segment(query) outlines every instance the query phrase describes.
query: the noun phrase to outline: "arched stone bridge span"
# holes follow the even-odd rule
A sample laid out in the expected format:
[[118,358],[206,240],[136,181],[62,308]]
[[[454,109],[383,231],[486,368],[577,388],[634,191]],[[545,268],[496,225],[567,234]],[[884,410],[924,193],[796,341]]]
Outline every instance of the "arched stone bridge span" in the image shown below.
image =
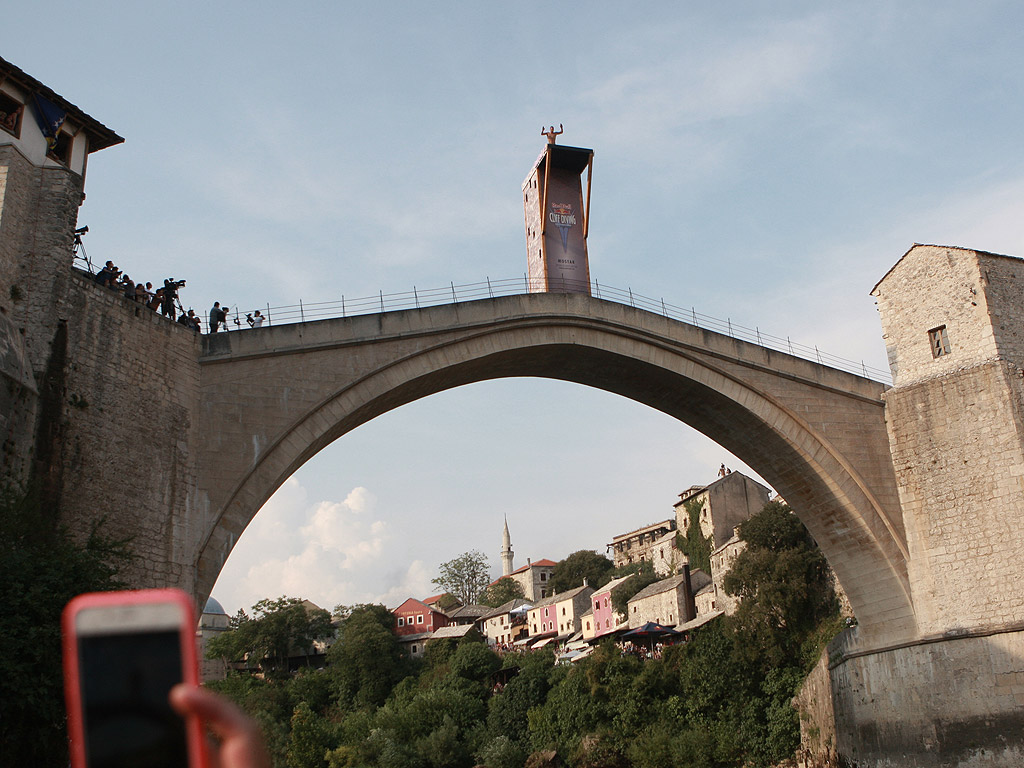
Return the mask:
[[197,592],[208,595],[227,556],[254,515],[280,485],[318,451],[356,427],[396,407],[456,386],[490,379],[525,376],[565,380],[606,390],[658,409],[707,435],[751,466],[787,500],[817,539],[843,586],[860,621],[859,641],[872,645],[913,638],[916,632],[907,575],[907,549],[885,423],[882,384],[638,309],[582,295],[544,293],[205,336],[200,361],[199,469],[193,505],[202,527],[197,563]]

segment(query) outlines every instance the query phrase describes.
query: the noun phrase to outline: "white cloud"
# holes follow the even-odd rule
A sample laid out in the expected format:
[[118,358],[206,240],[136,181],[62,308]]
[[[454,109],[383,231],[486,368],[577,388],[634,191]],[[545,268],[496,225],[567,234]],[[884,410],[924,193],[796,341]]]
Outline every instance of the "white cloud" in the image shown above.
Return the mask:
[[309,504],[306,491],[294,476],[288,479],[258,514],[233,551],[213,592],[229,612],[249,607],[261,598],[283,595],[306,598],[329,610],[338,604],[382,602],[392,608],[409,596],[424,597],[431,590],[430,575],[422,561],[414,560],[406,564],[402,542],[393,541],[387,522],[376,517],[377,498],[363,486],[352,489],[343,501],[325,501]]
[[[828,65],[831,33],[822,18],[814,18],[756,30],[756,37],[739,38],[718,45],[710,41],[665,60],[655,67],[646,56],[635,68],[622,71],[582,95],[582,102],[594,105],[601,116],[593,121],[594,126],[606,125],[620,139],[670,146],[669,139],[681,129],[724,119],[747,115],[766,109],[777,109],[806,92],[808,83]],[[616,136],[605,136],[602,145]]]

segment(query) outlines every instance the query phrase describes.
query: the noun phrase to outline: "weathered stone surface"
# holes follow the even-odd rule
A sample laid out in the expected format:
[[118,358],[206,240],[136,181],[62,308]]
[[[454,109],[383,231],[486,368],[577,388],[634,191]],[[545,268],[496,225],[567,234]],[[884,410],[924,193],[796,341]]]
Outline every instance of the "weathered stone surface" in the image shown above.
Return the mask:
[[712,436],[756,470],[789,501],[827,553],[862,622],[862,638],[909,638],[915,633],[906,580],[905,547],[885,429],[880,384],[626,306],[578,295],[537,294],[203,337],[200,419],[206,436],[200,443],[199,476],[193,507],[209,526],[208,540],[199,559],[199,590],[208,589],[250,518],[282,482],[318,450],[359,425],[402,404],[454,386],[502,376],[541,376],[579,382],[623,395],[656,408]]

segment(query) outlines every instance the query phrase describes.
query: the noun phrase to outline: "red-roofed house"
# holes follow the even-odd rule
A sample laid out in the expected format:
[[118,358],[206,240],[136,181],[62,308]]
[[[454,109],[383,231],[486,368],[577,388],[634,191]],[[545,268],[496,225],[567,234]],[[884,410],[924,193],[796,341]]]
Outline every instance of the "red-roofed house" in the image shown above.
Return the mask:
[[401,636],[423,633],[430,633],[449,624],[449,618],[441,611],[431,607],[424,602],[410,598],[391,612],[397,617],[396,635]]
[[513,571],[509,576],[522,586],[524,594],[524,598],[530,601],[536,601],[547,597],[551,591],[549,585],[556,563],[548,559],[542,559],[534,563],[528,559],[527,564]]

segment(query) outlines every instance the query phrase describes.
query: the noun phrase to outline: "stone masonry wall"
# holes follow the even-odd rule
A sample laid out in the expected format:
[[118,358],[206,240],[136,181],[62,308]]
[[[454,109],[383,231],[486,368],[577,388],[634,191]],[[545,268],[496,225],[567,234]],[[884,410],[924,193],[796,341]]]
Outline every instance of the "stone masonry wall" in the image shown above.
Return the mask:
[[[923,768],[982,766],[1019,766],[1024,764],[1024,631],[950,639],[832,661],[831,686],[837,726],[836,747],[849,766],[880,768],[911,766]],[[829,649],[834,658],[841,650],[843,635]],[[819,701],[823,712],[827,703]]]
[[[918,380],[951,373],[962,367],[996,357],[997,351],[976,252],[964,249],[929,246],[914,246],[874,289],[895,386],[899,387]],[[951,353],[937,358],[932,355],[928,331],[946,325]]]
[[198,425],[190,415],[198,412],[198,334],[79,275],[70,276],[71,289],[59,309],[68,326],[69,363],[66,378],[63,517],[73,529],[82,530],[81,521],[104,517],[107,533],[130,537],[137,560],[128,578],[135,587],[176,585],[191,591],[195,580],[192,561],[202,529],[190,512],[187,489],[195,487],[197,470],[193,448],[198,442]]
[[87,536],[97,518],[104,518],[104,532],[128,539],[137,559],[124,578],[134,587],[178,585],[190,591],[195,583],[193,559],[204,527],[191,521],[187,492],[196,482],[195,448],[199,428],[190,415],[198,410],[198,335],[105,288],[72,269],[72,241],[82,194],[82,177],[64,168],[37,168],[13,145],[0,146],[0,309],[5,315],[5,343],[18,343],[17,355],[28,369],[20,389],[6,375],[4,402],[17,412],[5,417],[4,479],[25,482],[31,463],[44,488],[42,513],[59,512],[61,521],[79,536]]
[[911,584],[920,631],[924,636],[967,627],[989,627],[1024,621],[1024,591],[1007,587],[1020,582],[1024,551],[1024,451],[1021,442],[1022,371],[1011,363],[989,362],[961,372],[954,378],[929,380],[910,387],[897,388],[885,393],[894,465],[900,488],[907,530]]
[[38,395],[49,360],[52,340],[59,323],[54,310],[67,290],[73,234],[82,193],[82,177],[65,169],[36,167],[13,145],[2,145],[0,149],[0,310],[7,320],[4,344],[18,348],[17,354],[27,367],[20,385],[9,383],[6,395],[12,410],[4,419],[4,447],[0,467],[4,481],[19,485],[28,481],[33,461],[44,455],[33,442],[40,416]]
[[1024,305],[1024,259],[980,253],[979,264],[986,303],[994,332],[999,356],[1024,368],[1024,326],[1021,315],[1021,309]]

